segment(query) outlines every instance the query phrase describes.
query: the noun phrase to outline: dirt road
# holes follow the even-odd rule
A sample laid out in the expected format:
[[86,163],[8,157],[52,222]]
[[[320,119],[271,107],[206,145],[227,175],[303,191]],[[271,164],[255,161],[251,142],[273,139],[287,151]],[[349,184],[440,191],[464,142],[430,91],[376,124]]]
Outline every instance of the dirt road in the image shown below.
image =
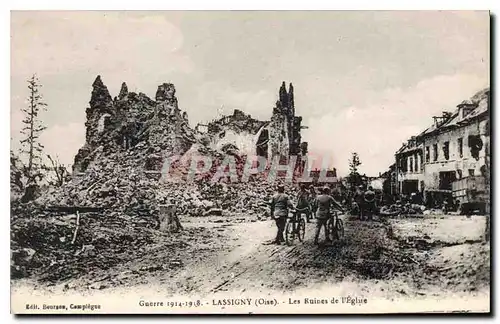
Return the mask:
[[[315,223],[307,224],[305,243],[296,242],[294,246],[261,244],[274,237],[276,229],[273,221],[236,223],[223,228],[227,239],[225,252],[205,257],[202,262],[193,262],[161,286],[163,292],[178,293],[180,288],[183,292],[205,295],[221,292],[262,292],[277,291],[282,292],[328,285],[345,288],[368,292],[372,295],[394,298],[399,294],[403,296],[445,295],[452,291],[457,294],[484,289],[489,281],[489,247],[481,244],[481,218],[469,219],[463,217],[459,219],[439,218],[423,221],[397,220],[389,222],[364,222],[343,216],[346,226],[345,238],[331,245],[314,246],[313,241]],[[401,226],[413,222],[413,228],[424,229],[420,236]],[[447,271],[454,269],[454,265],[462,269],[462,274],[453,273],[452,279],[447,277]],[[466,236],[460,235],[460,226],[467,229]],[[440,268],[437,261],[440,257],[445,266]],[[459,224],[452,229],[449,223]],[[469,255],[468,260],[464,260],[464,253]],[[452,248],[456,253],[445,252]],[[439,230],[441,222],[446,227]],[[161,281],[161,276],[152,279]],[[443,283],[436,278],[445,278]],[[433,230],[425,230],[426,225]],[[472,273],[466,272],[469,267]],[[198,226],[196,222],[191,226]]]
[[47,286],[23,280],[13,283],[14,288],[29,285],[53,291],[98,291],[115,292],[152,290],[163,296],[184,295],[211,296],[217,293],[253,293],[268,294],[301,290],[330,289],[345,293],[392,299],[400,297],[413,297],[488,294],[489,284],[489,244],[481,243],[484,218],[478,217],[469,218],[456,216],[364,222],[344,216],[345,238],[331,245],[314,246],[313,241],[315,223],[307,224],[305,242],[290,246],[261,244],[274,237],[276,229],[273,220],[258,221],[252,217],[232,217],[184,218],[185,233],[189,233],[184,244],[166,245],[161,242],[151,245],[141,257],[105,270],[92,271],[81,277]]

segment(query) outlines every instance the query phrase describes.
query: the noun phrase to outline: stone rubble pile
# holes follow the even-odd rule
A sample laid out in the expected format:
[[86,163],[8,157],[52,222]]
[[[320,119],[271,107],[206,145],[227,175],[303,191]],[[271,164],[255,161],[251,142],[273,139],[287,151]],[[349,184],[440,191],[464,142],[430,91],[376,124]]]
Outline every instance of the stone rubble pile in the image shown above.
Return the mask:
[[156,192],[158,188],[158,181],[139,171],[136,164],[140,157],[132,152],[126,152],[122,154],[105,157],[98,159],[87,169],[85,174],[75,177],[61,188],[53,189],[36,201],[39,205],[52,206],[80,206],[101,208],[107,210],[121,211],[126,214],[146,214],[155,215],[157,211]]
[[35,273],[40,274],[41,280],[55,281],[68,279],[96,268],[106,269],[117,263],[117,259],[122,259],[125,254],[133,254],[144,245],[149,244],[155,241],[155,237],[147,227],[127,216],[120,213],[113,212],[106,215],[99,213],[84,213],[80,214],[78,231],[75,236],[75,229],[76,215],[66,215],[50,216],[42,214],[31,218],[19,218],[11,223],[11,269],[13,278],[26,276]]
[[212,212],[226,214],[224,215],[243,213],[255,216],[259,218],[265,218],[269,213],[269,208],[266,204],[274,192],[276,185],[267,183],[263,181],[252,181],[245,183],[213,183],[201,181],[191,187],[181,186],[168,186],[162,191],[162,195],[174,202],[178,207],[180,215],[199,216],[203,216],[210,215]]
[[[86,142],[75,157],[72,180],[61,187],[50,191],[38,199],[37,204],[45,206],[76,206],[95,207],[122,212],[128,215],[147,215],[156,216],[158,212],[158,204],[175,203],[183,213],[191,215],[204,215],[211,208],[229,211],[237,211],[263,214],[262,205],[270,196],[276,185],[258,177],[247,183],[210,183],[210,178],[228,153],[237,161],[237,172],[241,177],[245,156],[239,153],[237,148],[227,151],[216,151],[210,147],[205,135],[190,128],[187,114],[179,109],[174,85],[169,83],[160,84],[153,101],[144,94],[129,92],[127,85],[123,83],[118,97],[113,98],[99,76],[94,80],[89,109],[87,107]],[[209,173],[195,176],[194,182],[185,181],[180,184],[160,181],[164,161],[174,156],[182,156],[178,166],[173,163],[173,171],[168,175],[183,179],[189,173],[190,159],[194,156],[208,156],[215,161]]]
[[266,203],[277,185],[260,178],[252,178],[248,183],[211,183],[206,175],[196,175],[193,182],[161,181],[163,162],[173,156],[182,156],[181,162],[174,164],[170,176],[182,178],[189,173],[190,158],[194,155],[208,156],[216,161],[208,174],[212,176],[227,153],[233,155],[238,162],[238,174],[242,173],[243,163],[236,147],[229,152],[211,150],[204,135],[190,128],[187,114],[179,109],[174,86],[166,83],[159,86],[154,101],[142,93],[128,92],[127,84],[123,83],[119,95],[113,99],[99,76],[94,83],[89,107],[86,111],[86,141],[75,157],[71,180],[60,187],[50,189],[33,202],[24,204],[13,202],[11,212],[11,269],[13,278],[23,277],[35,273],[41,274],[41,279],[55,281],[78,276],[95,268],[105,269],[133,257],[142,247],[157,241],[185,235],[189,230],[176,236],[158,230],[160,204],[175,204],[179,218],[187,216],[227,215],[234,213],[254,214],[259,220],[270,211]]

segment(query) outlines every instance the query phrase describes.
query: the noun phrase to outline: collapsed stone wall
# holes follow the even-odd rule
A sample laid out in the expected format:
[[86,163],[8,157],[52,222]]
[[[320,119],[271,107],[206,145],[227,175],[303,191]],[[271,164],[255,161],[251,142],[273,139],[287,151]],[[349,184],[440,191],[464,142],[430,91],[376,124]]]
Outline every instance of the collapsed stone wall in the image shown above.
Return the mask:
[[142,93],[128,92],[127,84],[123,83],[118,97],[112,99],[107,88],[103,83],[99,75],[94,82],[89,108],[86,109],[86,141],[75,157],[73,170],[76,174],[85,172],[91,163],[97,159],[97,155],[108,155],[129,150],[144,150],[148,153],[157,153],[162,152],[167,155],[174,154],[183,154],[196,141],[193,130],[189,127],[187,114],[179,109],[177,99],[175,95],[175,88],[173,84],[165,83],[159,86],[154,101]]
[[288,92],[284,81],[279,89],[278,100],[272,111],[271,119],[267,121],[257,120],[237,109],[235,109],[232,115],[224,116],[205,125],[198,124],[197,128],[206,127],[206,132],[212,143],[212,148],[218,148],[223,145],[230,142],[237,148],[243,149],[243,151],[248,152],[249,141],[252,141],[252,153],[261,156],[271,159],[277,156],[287,158],[292,155],[303,156],[307,154],[307,143],[301,141],[302,116],[295,116],[294,93],[294,89],[291,83]]
[[112,98],[101,77],[97,76],[92,86],[92,92],[89,106],[86,110],[86,141],[75,156],[71,181],[58,188],[54,188],[38,199],[37,203],[47,206],[61,205],[66,206],[87,206],[107,208],[115,208],[128,214],[155,215],[157,212],[159,185],[160,172],[165,160],[174,155],[182,156],[198,141],[193,130],[189,127],[187,114],[179,109],[174,85],[170,83],[159,84],[154,101],[143,93],[129,92],[126,83],[122,84],[121,89],[117,97]]
[[217,135],[221,132],[225,130],[230,129],[239,132],[244,131],[255,134],[260,130],[260,128],[266,124],[266,122],[255,119],[250,115],[246,114],[242,111],[238,109],[235,109],[232,115],[224,116],[222,118],[213,121],[208,124],[208,131],[210,134]]
[[[289,142],[289,126],[291,110],[278,104],[270,121],[257,120],[237,109],[233,114],[208,124],[208,134],[203,134],[190,128],[187,114],[180,109],[173,84],[166,83],[159,85],[154,100],[142,93],[129,92],[127,86],[124,82],[117,97],[112,98],[107,88],[99,75],[94,82],[89,107],[86,111],[86,141],[75,157],[72,180],[60,188],[54,189],[37,201],[44,205],[89,206],[118,209],[128,213],[148,215],[156,213],[161,199],[168,199],[161,192],[169,192],[170,198],[183,197],[184,192],[194,191],[196,183],[207,181],[206,177],[215,174],[217,168],[228,154],[234,156],[240,173],[249,152],[241,150],[237,141],[233,143],[228,142],[223,146],[213,146],[211,140],[222,140],[227,133],[234,133],[235,138],[245,139],[245,133],[251,143],[257,147],[257,152],[267,157],[288,154]],[[178,179],[186,179],[193,155],[210,157],[213,161],[213,166],[208,175],[197,176],[194,183],[185,183],[181,186],[176,186],[173,193],[166,189],[172,184],[160,184],[163,162],[172,157],[181,157],[181,161],[172,164],[170,170],[175,173]],[[307,150],[307,143],[300,143],[299,150]],[[293,103],[293,96],[288,95],[286,105]],[[278,138],[279,146],[273,146]]]
[[257,147],[261,133],[261,131],[268,123],[268,122],[255,119],[250,115],[246,114],[240,110],[235,109],[232,115],[224,116],[207,124],[207,132],[211,145],[212,149],[226,151],[230,146],[233,152],[238,152],[242,154],[252,155],[257,153]]

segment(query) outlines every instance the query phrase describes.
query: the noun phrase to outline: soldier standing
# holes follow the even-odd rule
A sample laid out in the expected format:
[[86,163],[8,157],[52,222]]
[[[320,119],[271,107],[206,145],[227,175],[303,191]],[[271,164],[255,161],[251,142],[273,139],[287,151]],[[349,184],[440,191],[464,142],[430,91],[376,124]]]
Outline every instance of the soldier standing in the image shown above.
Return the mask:
[[311,214],[311,210],[309,200],[309,196],[306,190],[305,186],[300,186],[300,190],[297,197],[296,215],[297,219],[300,219],[301,214],[305,213],[306,214],[306,218],[308,223],[310,222]]
[[309,202],[311,207],[312,215],[315,215],[317,208],[316,204],[316,200],[317,194],[314,185],[311,184],[310,186],[309,195]]
[[285,228],[286,222],[288,215],[289,209],[293,209],[293,205],[288,195],[284,193],[285,189],[283,185],[278,185],[277,192],[272,198],[270,203],[271,207],[271,215],[275,220],[277,228],[277,234],[275,240],[270,244],[280,244],[285,241],[283,234]]
[[368,220],[372,220],[373,214],[375,213],[376,207],[376,202],[375,200],[376,196],[372,186],[369,186],[367,191],[364,194],[364,208],[363,214]]
[[326,225],[328,220],[331,216],[331,208],[336,208],[342,211],[343,209],[341,205],[330,195],[330,188],[326,186],[322,189],[322,193],[316,198],[318,208],[317,213],[316,229],[314,241],[314,244],[318,244],[319,235],[322,227],[324,227],[326,240],[327,242],[329,241],[328,234],[328,230]]

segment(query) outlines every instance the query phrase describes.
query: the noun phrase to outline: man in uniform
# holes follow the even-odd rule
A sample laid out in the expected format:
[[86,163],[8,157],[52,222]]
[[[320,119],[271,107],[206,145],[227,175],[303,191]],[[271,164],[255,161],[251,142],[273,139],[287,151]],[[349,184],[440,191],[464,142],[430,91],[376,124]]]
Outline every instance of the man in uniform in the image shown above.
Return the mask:
[[326,240],[328,243],[329,239],[328,234],[328,230],[326,226],[328,220],[331,216],[331,207],[336,208],[343,212],[342,207],[333,197],[329,195],[330,191],[329,187],[325,186],[322,190],[321,194],[317,196],[316,200],[318,209],[317,210],[316,219],[317,217],[316,224],[316,229],[314,241],[314,244],[318,244],[319,235],[322,227],[324,227]]
[[309,196],[310,214],[311,218],[315,217],[316,211],[317,211],[316,200],[317,195],[315,190],[314,185],[311,184],[309,189]]
[[305,186],[302,185],[297,196],[296,215],[297,219],[300,219],[301,214],[305,214],[308,223],[310,222],[311,214],[309,200],[309,196],[306,190]]
[[356,190],[355,194],[354,195],[354,201],[357,206],[357,211],[361,220],[365,219],[364,218],[363,212],[364,202],[364,198],[363,185],[360,185]]
[[271,215],[275,220],[277,228],[277,234],[275,240],[271,244],[280,244],[285,241],[283,234],[286,224],[289,209],[293,209],[293,205],[288,195],[284,193],[284,185],[278,185],[277,192],[272,198],[270,203],[271,207]]
[[362,213],[364,217],[365,215],[367,220],[372,220],[373,215],[376,211],[376,204],[375,200],[376,196],[372,186],[369,186],[367,191],[365,191],[364,196],[364,200],[363,205],[364,203],[364,208],[362,208],[363,212]]

